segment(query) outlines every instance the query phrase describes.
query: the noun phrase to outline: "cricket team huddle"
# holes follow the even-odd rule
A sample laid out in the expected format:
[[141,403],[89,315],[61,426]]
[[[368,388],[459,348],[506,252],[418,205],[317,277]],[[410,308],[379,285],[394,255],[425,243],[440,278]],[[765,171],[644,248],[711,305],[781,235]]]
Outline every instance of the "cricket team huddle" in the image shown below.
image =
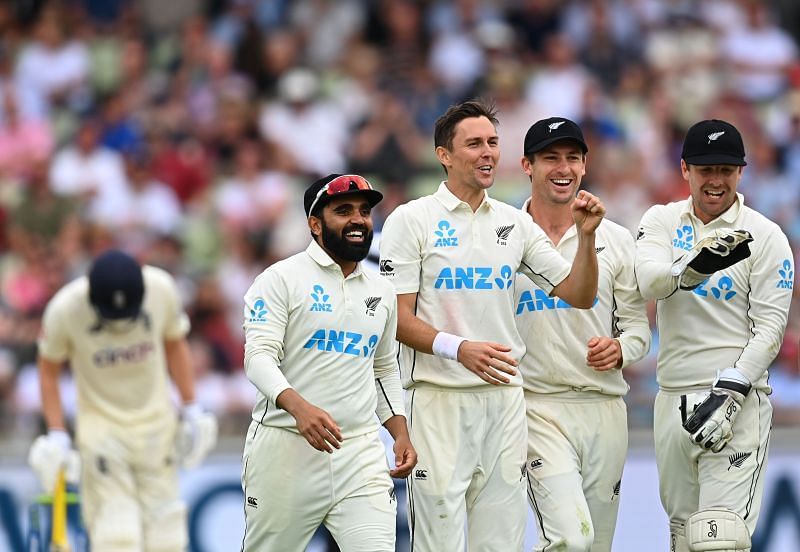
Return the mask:
[[[538,527],[537,551],[611,552],[628,443],[625,368],[645,357],[652,346],[646,304],[655,300],[659,340],[653,425],[661,502],[669,520],[670,542],[650,544],[648,550],[748,552],[759,516],[772,419],[768,370],[782,343],[792,297],[794,261],[788,239],[778,225],[747,205],[737,186],[747,165],[742,137],[734,125],[714,118],[691,125],[682,144],[680,171],[691,193],[687,199],[647,209],[634,236],[607,212],[601,198],[581,188],[589,152],[580,126],[559,115],[534,122],[525,135],[519,166],[530,182],[530,197],[520,209],[490,196],[500,156],[497,109],[481,98],[451,105],[435,122],[433,147],[446,176],[434,193],[398,206],[385,220],[380,239],[380,275],[364,266],[373,238],[372,210],[384,195],[358,174],[330,174],[311,183],[303,197],[311,240],[306,250],[266,267],[244,295],[245,373],[258,392],[242,455],[244,551],[302,552],[323,523],[343,551],[384,552],[395,551],[397,502],[392,478],[406,478],[411,549],[415,552],[522,551],[529,507]],[[197,403],[187,337],[189,325],[171,275],[111,249],[95,259],[87,276],[63,286],[46,307],[37,358],[46,433],[35,440],[28,459],[46,490],[52,490],[60,469],[81,488],[82,516],[94,551],[180,551],[188,546],[186,510],[178,489],[179,469],[199,465],[216,444],[217,420]],[[67,362],[74,373],[79,403],[74,437],[66,430],[58,377]],[[388,464],[378,422],[392,435],[394,460]],[[183,403],[178,416],[170,399],[172,385]],[[521,145],[503,144],[505,157]]]

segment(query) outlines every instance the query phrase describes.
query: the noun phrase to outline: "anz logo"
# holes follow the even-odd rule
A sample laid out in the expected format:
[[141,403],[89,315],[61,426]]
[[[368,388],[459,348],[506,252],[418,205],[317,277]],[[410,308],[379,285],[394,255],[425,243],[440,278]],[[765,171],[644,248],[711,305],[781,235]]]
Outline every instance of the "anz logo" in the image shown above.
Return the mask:
[[694,235],[692,226],[688,225],[685,225],[676,229],[676,237],[672,241],[673,247],[684,250],[691,250],[694,244]]
[[464,289],[491,290],[496,288],[502,290],[511,288],[513,272],[510,266],[504,265],[500,268],[498,276],[494,276],[493,267],[444,267],[437,276],[434,285],[435,289]]
[[[315,348],[320,351],[338,353],[361,357],[369,358],[373,356],[378,340],[378,335],[371,335],[366,339],[361,333],[342,330],[335,330],[317,329],[303,347],[305,349],[311,349]],[[366,344],[362,344],[365,340]]]
[[692,292],[702,297],[709,297],[709,293],[715,300],[728,301],[738,294],[733,288],[734,286],[733,280],[727,276],[721,276],[716,282],[716,284],[710,287],[707,287],[710,282],[710,278],[703,282],[696,288]]
[[441,220],[438,224],[438,229],[433,232],[437,237],[433,247],[458,247],[458,237],[454,236],[456,230],[450,226],[449,220]]
[[[521,293],[516,310],[517,317],[525,312],[559,309],[570,309],[574,307],[562,299],[555,297],[548,296],[542,289],[535,289],[532,295],[531,290],[526,290]],[[592,308],[599,302],[599,298],[595,297]]]
[[259,296],[255,301],[252,308],[248,309],[245,305],[245,316],[248,322],[257,323],[265,323],[266,321],[267,310],[265,307],[265,300]]
[[329,302],[329,295],[325,293],[323,288],[320,284],[315,284],[310,295],[314,301],[311,306],[310,311],[315,312],[332,312],[332,306]]
[[788,259],[783,260],[783,267],[777,271],[780,277],[776,286],[776,288],[781,289],[785,289],[792,290],[793,288],[794,273],[792,267],[792,262]]

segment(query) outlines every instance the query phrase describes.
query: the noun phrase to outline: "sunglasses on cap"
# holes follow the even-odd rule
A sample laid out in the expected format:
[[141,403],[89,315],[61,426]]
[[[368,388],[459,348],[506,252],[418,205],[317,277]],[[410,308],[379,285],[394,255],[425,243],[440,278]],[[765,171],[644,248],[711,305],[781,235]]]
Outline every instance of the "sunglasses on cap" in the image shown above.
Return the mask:
[[314,208],[324,194],[332,196],[346,192],[359,191],[372,191],[373,189],[370,183],[364,178],[358,175],[342,175],[325,184],[318,192],[308,211],[309,214],[314,212]]

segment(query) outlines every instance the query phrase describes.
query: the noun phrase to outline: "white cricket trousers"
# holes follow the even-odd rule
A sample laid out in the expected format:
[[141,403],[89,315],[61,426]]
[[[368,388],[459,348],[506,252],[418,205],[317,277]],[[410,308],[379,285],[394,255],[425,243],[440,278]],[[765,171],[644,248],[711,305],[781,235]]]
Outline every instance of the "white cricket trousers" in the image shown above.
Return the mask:
[[745,520],[751,535],[755,530],[760,511],[772,418],[772,407],[765,393],[754,388],[748,395],[734,423],[732,440],[718,454],[700,447],[692,442],[688,433],[682,426],[683,421],[706,396],[706,391],[659,391],[655,399],[654,416],[654,435],[661,501],[669,519],[671,535],[682,536],[686,520],[696,511],[719,506],[735,511]]
[[539,539],[533,550],[537,552],[555,550],[566,552],[610,552],[618,514],[621,481],[628,445],[627,412],[622,397],[577,392],[567,394],[549,395],[526,393],[528,436],[527,476],[529,501],[538,527]]
[[93,550],[105,552],[183,552],[188,544],[186,507],[180,496],[175,449],[176,421],[172,418],[160,420],[157,425],[134,427],[120,427],[92,416],[84,416],[79,423],[78,445],[82,463],[81,486],[81,504],[83,519],[89,535]]
[[522,549],[526,524],[524,473],[525,465],[525,409],[521,387],[484,387],[462,390],[417,386],[406,392],[406,409],[411,440],[418,453],[418,463],[408,480],[408,509],[412,552],[463,552],[465,548],[465,519],[467,524],[467,549],[471,552],[517,552]]
[[253,420],[249,428],[244,450],[242,482],[245,498],[245,531],[243,552],[301,552],[305,550],[317,529],[322,523],[328,529],[343,552],[394,552],[396,532],[396,499],[384,448],[377,431],[343,440],[342,447],[331,454],[315,450],[301,435],[288,430],[264,426]]

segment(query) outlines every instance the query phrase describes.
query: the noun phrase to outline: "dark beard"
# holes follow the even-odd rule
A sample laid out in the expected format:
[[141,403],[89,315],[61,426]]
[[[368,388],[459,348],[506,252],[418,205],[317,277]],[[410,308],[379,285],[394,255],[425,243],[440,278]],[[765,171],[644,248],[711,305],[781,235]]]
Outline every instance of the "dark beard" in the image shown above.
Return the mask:
[[348,232],[354,230],[358,230],[367,231],[366,226],[354,225],[345,227],[340,235],[329,229],[322,219],[322,228],[321,241],[324,248],[334,257],[346,261],[359,262],[366,258],[370,248],[373,237],[373,231],[369,231],[363,244],[358,245],[347,242],[343,236]]

